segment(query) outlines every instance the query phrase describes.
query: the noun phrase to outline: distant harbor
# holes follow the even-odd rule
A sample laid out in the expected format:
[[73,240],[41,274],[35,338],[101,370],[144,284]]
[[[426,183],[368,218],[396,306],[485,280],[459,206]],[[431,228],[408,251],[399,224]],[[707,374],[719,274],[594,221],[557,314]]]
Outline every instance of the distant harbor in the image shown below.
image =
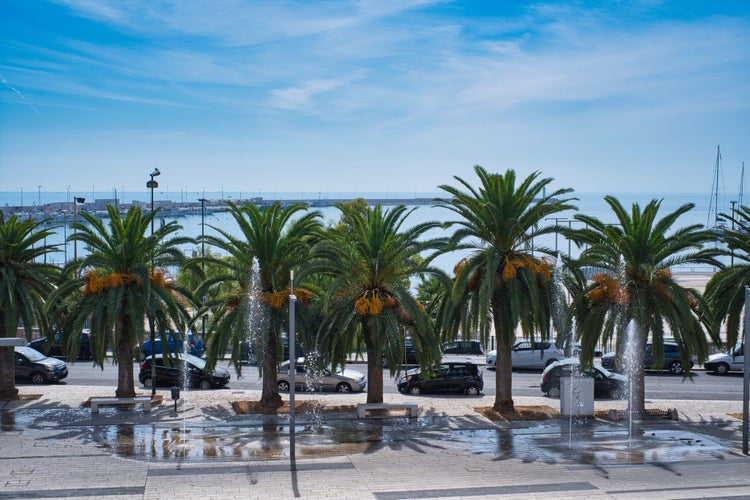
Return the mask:
[[[134,206],[141,207],[146,213],[151,210],[151,202],[135,201],[128,203],[120,203],[116,198],[98,198],[91,202],[52,202],[41,205],[27,206],[10,206],[6,204],[2,209],[4,216],[17,215],[21,218],[34,218],[49,224],[65,224],[73,222],[77,215],[84,212],[96,215],[103,218],[107,216],[107,205],[114,205],[122,214]],[[172,218],[193,215],[209,215],[214,213],[227,211],[226,200],[239,205],[250,203],[262,208],[278,201],[283,206],[294,204],[303,204],[313,208],[334,206],[338,203],[344,203],[353,201],[360,198],[314,199],[295,199],[267,200],[261,197],[228,200],[214,199],[207,199],[202,203],[198,201],[181,202],[168,200],[154,200],[154,210],[159,210],[156,218]],[[424,197],[404,198],[363,198],[370,206],[381,205],[407,205],[411,206],[420,205],[433,205],[436,199]]]

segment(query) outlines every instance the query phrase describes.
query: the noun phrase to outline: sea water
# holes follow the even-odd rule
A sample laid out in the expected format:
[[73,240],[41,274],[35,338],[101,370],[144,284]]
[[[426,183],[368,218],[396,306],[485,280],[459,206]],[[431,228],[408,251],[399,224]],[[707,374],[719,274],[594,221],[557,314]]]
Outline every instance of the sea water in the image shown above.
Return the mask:
[[[329,203],[334,200],[348,200],[359,196],[366,199],[388,200],[431,199],[448,195],[440,192],[422,193],[401,193],[397,192],[373,193],[274,193],[266,198],[262,192],[205,192],[212,207],[223,205],[222,199],[234,201],[263,197],[264,201],[285,200],[305,200],[311,205],[310,210],[319,210],[323,224],[332,225],[339,221],[340,211]],[[622,193],[614,194],[629,213],[633,203],[638,203],[642,208],[653,199],[662,199],[662,204],[659,212],[662,217],[686,203],[694,203],[695,207],[678,219],[677,226],[705,225],[711,200],[709,193],[697,194],[671,194]],[[217,234],[214,227],[238,236],[239,230],[232,216],[222,211],[205,211],[202,217],[199,209],[186,215],[158,217],[157,223],[175,221],[182,227],[177,235],[196,238],[201,235],[203,223],[206,235]],[[616,217],[604,200],[605,193],[572,193],[567,196],[578,198],[570,203],[578,207],[578,211],[568,211],[552,215],[543,222],[574,228],[582,228],[583,224],[573,219],[575,213],[584,213],[608,223],[616,223]],[[149,201],[150,193],[112,192],[71,193],[64,192],[23,192],[23,203],[33,209],[37,204],[64,203],[76,196],[85,196],[87,200],[116,200],[120,203],[139,202],[143,204]],[[428,221],[446,222],[458,220],[458,216],[447,208],[429,204],[407,205],[410,212],[406,225],[413,225]],[[73,257],[73,243],[64,244],[66,236],[70,236],[70,230],[61,224],[45,243],[59,245],[60,252],[47,256],[47,262],[61,264]],[[534,248],[545,247],[560,255],[576,257],[581,251],[576,246],[561,235],[545,235],[534,242]],[[161,191],[155,194],[156,206],[163,202],[194,203],[203,196],[204,192],[194,193],[186,190],[177,192]],[[440,256],[434,262],[435,266],[451,274],[456,263],[469,252],[465,251]],[[7,207],[18,206],[21,202],[21,194],[17,192],[0,192],[0,206]],[[451,228],[436,228],[425,234],[425,238],[448,237],[458,225]],[[200,257],[201,248],[198,243],[181,248],[188,256]],[[728,202],[723,210],[720,204],[720,212],[727,213],[731,210]],[[85,255],[85,249],[78,245],[78,255]],[[702,271],[713,271],[706,265],[705,269],[690,269]]]

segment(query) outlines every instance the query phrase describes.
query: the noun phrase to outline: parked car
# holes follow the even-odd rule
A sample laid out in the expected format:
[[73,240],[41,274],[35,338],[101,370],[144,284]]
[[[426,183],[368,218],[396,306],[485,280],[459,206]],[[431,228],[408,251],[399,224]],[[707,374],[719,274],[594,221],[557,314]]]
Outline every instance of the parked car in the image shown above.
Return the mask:
[[[60,342],[61,338],[61,333],[55,333],[53,342],[49,342],[47,338],[45,337],[29,342],[26,346],[33,348],[46,356],[58,358],[66,358],[68,357],[64,351]],[[77,358],[79,360],[89,360],[93,359],[90,346],[90,330],[84,329],[81,334]]]
[[[563,349],[556,346],[555,342],[551,341],[539,341],[524,340],[516,342],[511,352],[511,358],[512,368],[517,369],[543,369],[553,362],[565,359],[565,354]],[[486,367],[491,368],[496,368],[496,349],[487,353],[486,360]],[[580,351],[580,346],[576,345],[573,353],[576,354]]]
[[59,381],[65,379],[68,375],[68,371],[67,364],[62,360],[46,356],[35,349],[27,346],[14,346],[15,379],[27,380],[34,384],[50,383]]
[[[360,392],[366,390],[366,378],[364,374],[354,369],[337,367],[334,371],[328,366],[318,371],[312,370],[308,371],[305,365],[305,358],[298,358],[295,364],[295,390],[332,391],[341,393]],[[277,377],[278,390],[282,392],[288,392],[291,386],[290,369],[290,361],[286,360],[279,366]]]
[[710,355],[703,365],[706,371],[715,373],[719,375],[724,375],[731,371],[735,371],[744,372],[744,343],[738,342],[735,346],[730,349],[728,353],[718,353]]
[[[668,371],[675,375],[684,373],[684,369],[678,346],[675,342],[664,342],[663,355],[663,364],[660,368],[655,369],[659,371]],[[611,371],[624,371],[624,363],[614,352],[610,352],[603,355],[601,359],[601,365],[605,368]],[[653,354],[652,343],[648,342],[645,349],[644,370],[653,370],[654,358]],[[690,368],[692,369],[695,363],[695,357],[691,356]]]
[[443,343],[442,348],[442,354],[461,355],[475,355],[479,356],[484,355],[481,343],[477,341],[456,341]]
[[483,389],[483,379],[482,374],[477,365],[469,362],[444,362],[427,377],[422,376],[419,369],[411,369],[399,380],[397,387],[400,393],[417,395],[423,393],[456,392],[461,392],[471,395],[479,395]]
[[544,369],[540,384],[541,391],[549,396],[555,397],[559,397],[560,393],[560,378],[563,376],[570,376],[574,371],[580,373],[584,376],[589,376],[594,378],[594,396],[615,399],[621,399],[627,392],[627,378],[619,373],[611,372],[597,364],[594,364],[591,369],[581,371],[580,366],[580,361],[576,358],[567,358],[561,361],[553,362]]
[[[184,352],[184,345],[182,333],[169,331],[167,334],[167,353],[171,353]],[[189,332],[186,340],[189,347],[189,353],[197,357],[201,357],[205,354],[205,349],[201,341],[195,339],[193,333]],[[150,337],[143,342],[142,351],[142,358],[150,357],[152,353]],[[162,345],[162,339],[160,334],[156,334],[155,339],[155,348],[154,350],[156,354],[163,354]]]
[[[225,368],[217,367],[211,372],[206,372],[206,360],[190,354],[178,353],[168,359],[170,363],[166,363],[162,354],[155,355],[156,375],[156,386],[173,387],[173,386],[198,388],[202,389],[219,388],[226,386],[230,380],[230,374]],[[151,357],[149,356],[140,364],[139,381],[147,388],[152,388],[152,381]]]
[[[407,365],[414,365],[418,364],[417,355],[412,339],[406,339],[404,344],[404,348],[401,363]],[[383,356],[382,361],[382,367],[385,368],[388,366],[388,362],[385,356]]]

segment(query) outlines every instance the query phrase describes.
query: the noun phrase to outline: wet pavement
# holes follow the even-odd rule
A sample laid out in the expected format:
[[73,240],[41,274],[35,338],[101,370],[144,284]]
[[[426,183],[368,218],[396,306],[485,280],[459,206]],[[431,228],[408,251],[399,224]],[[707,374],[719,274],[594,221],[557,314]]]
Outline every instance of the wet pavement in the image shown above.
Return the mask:
[[[297,414],[292,434],[289,416],[236,415],[229,402],[256,395],[211,391],[190,395],[176,411],[168,402],[147,412],[139,408],[102,408],[97,415],[81,405],[87,395],[61,386],[34,399],[0,404],[0,499],[9,498],[212,498],[533,498],[554,496],[560,498],[750,498],[750,458],[741,454],[741,421],[730,415],[740,405],[735,402],[657,402],[662,406],[678,404],[679,421],[663,419],[612,422],[593,418],[565,418],[536,422],[491,422],[472,409],[489,400],[464,398],[420,398],[420,417],[357,418],[354,412]],[[327,398],[330,403],[360,401],[349,395]],[[537,404],[555,404],[546,398],[534,398]]]

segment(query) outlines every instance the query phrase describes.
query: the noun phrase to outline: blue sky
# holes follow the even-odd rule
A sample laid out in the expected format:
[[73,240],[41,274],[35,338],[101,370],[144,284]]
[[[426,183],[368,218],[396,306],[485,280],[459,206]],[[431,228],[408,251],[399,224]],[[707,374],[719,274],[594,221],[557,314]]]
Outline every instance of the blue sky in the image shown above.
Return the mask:
[[571,187],[580,192],[710,193],[717,145],[723,150],[723,181],[730,192],[738,190],[741,162],[750,158],[750,1],[511,2],[403,0],[337,1],[2,0],[0,12],[0,191],[42,190],[142,189],[153,167],[161,169],[160,186],[171,191],[346,192],[437,192],[439,184],[455,184],[454,174],[472,182],[475,163],[495,172],[513,168],[523,176],[537,170],[555,179],[554,187]]

